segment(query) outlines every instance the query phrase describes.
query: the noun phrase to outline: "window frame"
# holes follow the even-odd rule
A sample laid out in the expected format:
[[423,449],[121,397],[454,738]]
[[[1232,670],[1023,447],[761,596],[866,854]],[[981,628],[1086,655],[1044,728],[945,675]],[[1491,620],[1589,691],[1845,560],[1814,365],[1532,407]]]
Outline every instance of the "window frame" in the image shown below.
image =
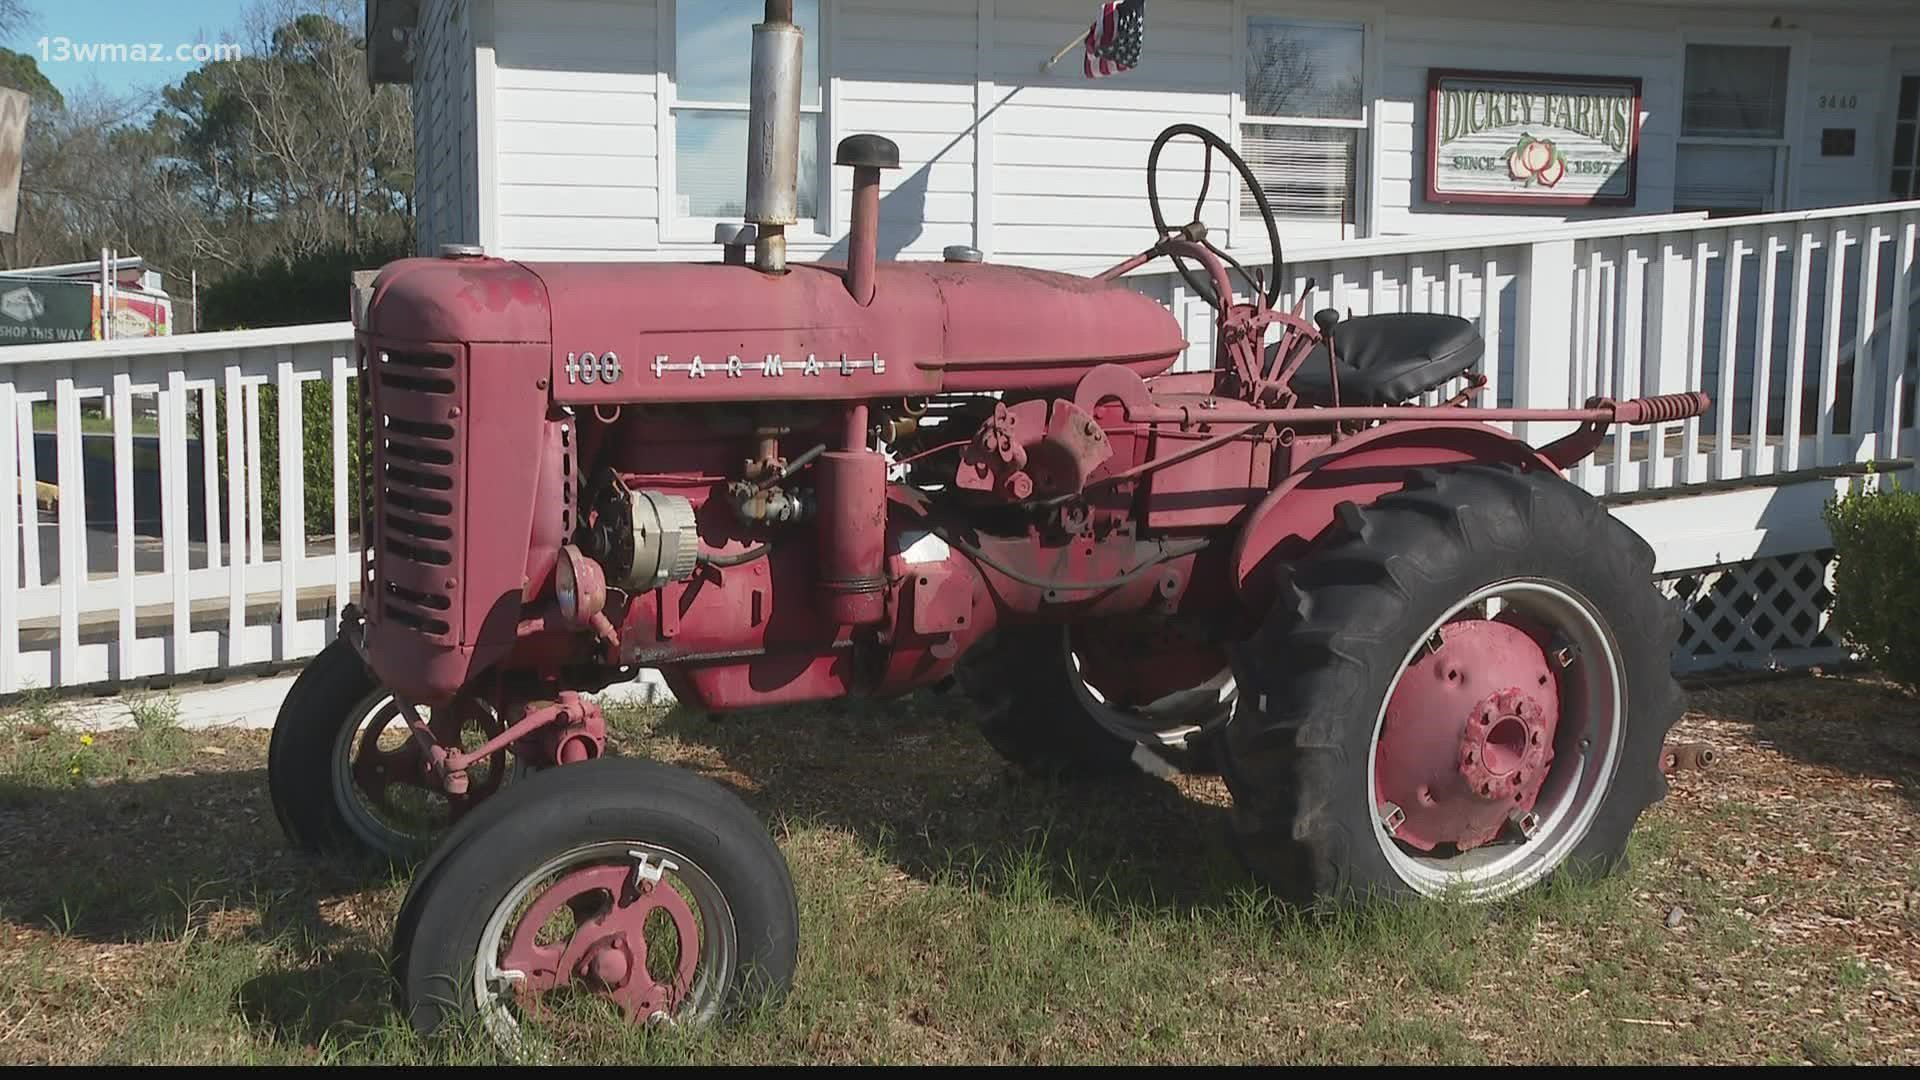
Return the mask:
[[[683,215],[678,212],[677,110],[688,109],[748,113],[749,105],[679,98],[678,11],[680,4],[699,0],[656,0],[658,54],[660,59],[656,90],[655,130],[659,201],[657,217],[660,241],[664,244],[693,243],[711,245],[716,225],[739,224],[741,219],[698,215]],[[830,241],[834,222],[831,151],[834,144],[832,126],[838,81],[830,70],[834,0],[819,0],[819,27],[816,35],[810,35],[806,47],[817,48],[818,104],[801,106],[802,117],[816,116],[815,184],[816,216],[799,219],[787,229],[789,240]],[[741,183],[743,194],[745,162],[743,158]]]
[[[1377,198],[1380,161],[1377,102],[1381,67],[1383,8],[1379,3],[1330,4],[1288,2],[1284,0],[1235,0],[1233,11],[1235,43],[1233,51],[1230,118],[1231,144],[1237,152],[1245,151],[1244,129],[1248,124],[1291,127],[1315,127],[1356,131],[1352,233],[1344,221],[1326,234],[1310,230],[1289,236],[1288,223],[1306,220],[1279,217],[1283,245],[1320,243],[1369,237],[1378,216]],[[1245,91],[1252,47],[1248,21],[1256,16],[1304,25],[1360,29],[1362,36],[1361,116],[1357,119],[1293,118],[1249,114]],[[1236,253],[1266,249],[1267,239],[1263,223],[1241,216],[1241,183],[1237,171],[1226,165],[1231,212],[1227,249]]]
[[[1903,166],[1895,157],[1900,111],[1900,94],[1903,81],[1908,78],[1920,78],[1920,47],[1896,47],[1893,51],[1889,80],[1885,92],[1885,106],[1874,121],[1879,127],[1878,139],[1881,148],[1873,164],[1875,172],[1869,191],[1874,199],[1892,198],[1891,183],[1893,172]],[[1916,144],[1920,147],[1920,129],[1916,129]],[[1916,172],[1915,180],[1920,183],[1920,172]]]
[[[1803,132],[1810,34],[1805,31],[1787,32],[1681,28],[1675,50],[1677,77],[1673,93],[1675,169],[1671,208],[1679,213],[1679,160],[1689,146],[1717,146],[1771,149],[1775,155],[1771,205],[1754,210],[1712,211],[1716,216],[1779,212],[1799,204],[1797,169],[1794,164],[1794,149]],[[1779,137],[1691,136],[1684,134],[1687,55],[1689,46],[1764,47],[1788,50],[1788,70],[1782,132]]]

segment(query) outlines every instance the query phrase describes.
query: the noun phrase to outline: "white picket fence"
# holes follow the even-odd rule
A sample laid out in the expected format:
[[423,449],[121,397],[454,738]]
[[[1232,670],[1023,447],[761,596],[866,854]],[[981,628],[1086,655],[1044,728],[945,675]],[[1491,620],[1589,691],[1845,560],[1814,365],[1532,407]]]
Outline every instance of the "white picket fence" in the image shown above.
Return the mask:
[[[323,648],[353,590],[357,540],[351,533],[346,425],[353,388],[350,323],[295,328],[0,349],[0,475],[16,475],[19,489],[0,508],[0,693],[205,674],[297,661]],[[1894,456],[1913,439],[1908,374],[1915,360],[1915,248],[1920,202],[1722,221],[1669,216],[1543,229],[1521,236],[1368,240],[1290,253],[1288,305],[1314,280],[1309,306],[1355,312],[1443,311],[1475,319],[1487,341],[1483,400],[1524,406],[1575,406],[1596,393],[1625,397],[1705,386],[1717,402],[1707,418],[1618,432],[1604,452],[1572,474],[1592,492],[1616,496],[1715,479],[1754,478]],[[1616,511],[1656,544],[1662,572],[1692,605],[1703,650],[1695,667],[1758,642],[1753,628],[1724,613],[1749,608],[1736,585],[1775,599],[1784,619],[1824,618],[1808,555],[1824,541],[1817,512],[1832,480],[1641,502]],[[1211,363],[1211,312],[1165,272],[1133,278],[1135,286],[1171,305],[1192,342],[1186,366]],[[301,387],[324,386],[325,454],[310,468]],[[307,519],[307,480],[331,488],[319,521]],[[1543,423],[1521,433],[1537,440],[1554,434]],[[1791,641],[1815,641],[1818,625]]]
[[[1577,407],[1593,396],[1631,397],[1700,388],[1713,395],[1714,408],[1706,417],[1642,429],[1618,428],[1610,446],[1574,471],[1574,479],[1595,493],[1618,493],[1893,458],[1910,442],[1914,422],[1907,379],[1920,320],[1920,288],[1914,280],[1920,201],[1712,220],[1703,215],[1672,215],[1543,228],[1529,234],[1359,241],[1288,251],[1283,305],[1292,308],[1312,282],[1307,311],[1331,307],[1343,313],[1442,312],[1475,320],[1486,342],[1483,401],[1525,407]],[[1173,274],[1140,277],[1141,287],[1179,312],[1191,345],[1182,366],[1205,368],[1213,355],[1212,311]],[[1460,389],[1458,382],[1427,396],[1435,401]],[[1526,434],[1544,436],[1555,426],[1541,423]]]
[[[0,353],[0,474],[17,476],[17,491],[0,500],[0,647],[0,693],[236,669],[311,656],[330,639],[339,606],[351,599],[356,544],[348,533],[350,478],[344,429],[350,398],[352,325],[336,324],[148,339],[11,347]],[[308,522],[305,512],[303,386],[316,381],[327,387],[332,521]],[[262,481],[272,475],[278,482],[278,510],[269,523]],[[275,460],[263,460],[263,424],[277,436]],[[274,387],[277,409],[264,417],[262,390]]]

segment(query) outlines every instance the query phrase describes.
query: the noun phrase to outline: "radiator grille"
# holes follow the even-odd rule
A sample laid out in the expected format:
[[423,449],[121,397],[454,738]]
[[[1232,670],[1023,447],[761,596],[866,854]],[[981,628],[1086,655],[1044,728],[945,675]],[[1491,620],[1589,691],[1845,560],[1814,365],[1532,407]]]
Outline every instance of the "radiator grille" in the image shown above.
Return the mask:
[[449,352],[370,349],[362,372],[363,430],[371,433],[367,456],[372,480],[361,488],[369,497],[366,520],[373,522],[369,579],[380,616],[431,637],[449,642],[455,636],[454,595],[458,547],[460,430],[464,400],[461,365]]

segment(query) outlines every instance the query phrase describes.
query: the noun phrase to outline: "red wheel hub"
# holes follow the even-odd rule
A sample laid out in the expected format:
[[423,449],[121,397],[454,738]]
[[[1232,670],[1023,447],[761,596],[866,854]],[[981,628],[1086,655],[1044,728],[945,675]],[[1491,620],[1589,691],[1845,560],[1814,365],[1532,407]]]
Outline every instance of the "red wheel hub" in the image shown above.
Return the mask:
[[[412,787],[447,796],[450,821],[457,821],[469,808],[501,787],[505,770],[505,750],[488,758],[488,769],[476,778],[464,795],[447,795],[416,740],[411,737],[405,717],[397,709],[362,731],[351,766],[356,786],[374,804],[389,812],[401,812],[389,795],[390,786]],[[441,747],[461,747],[463,730],[473,722],[489,737],[503,729],[493,715],[470,698],[461,698],[445,708],[432,710],[427,723]],[[396,729],[405,740],[392,749],[381,749],[382,735]]]
[[1494,840],[1510,825],[1526,835],[1534,830],[1533,810],[1553,760],[1554,737],[1560,720],[1559,671],[1540,639],[1508,621],[1470,620],[1444,625],[1439,635],[1405,671],[1388,705],[1375,752],[1375,794],[1381,826],[1397,839],[1424,852],[1449,844],[1463,852]]
[[[645,1022],[659,1015],[671,1016],[690,992],[699,956],[700,931],[689,903],[673,886],[638,873],[634,866],[603,865],[574,871],[547,888],[520,918],[498,966],[523,974],[514,984],[523,1007],[536,1010],[538,995],[578,982],[581,988],[609,998],[620,1006],[630,1021]],[[575,913],[575,928],[564,941],[541,943],[540,931],[565,906]],[[670,937],[676,946],[671,971],[659,978],[649,964],[649,949],[665,945]],[[657,919],[652,943],[648,936],[648,921],[657,912],[668,916],[664,925]]]

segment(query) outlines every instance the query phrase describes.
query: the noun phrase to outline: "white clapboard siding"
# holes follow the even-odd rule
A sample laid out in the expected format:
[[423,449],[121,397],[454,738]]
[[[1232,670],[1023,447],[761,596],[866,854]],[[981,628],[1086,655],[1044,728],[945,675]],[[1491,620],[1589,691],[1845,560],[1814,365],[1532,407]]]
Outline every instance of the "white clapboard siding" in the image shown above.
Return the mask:
[[430,252],[442,244],[478,242],[480,222],[477,91],[471,3],[461,0],[430,0],[422,6],[417,43],[416,80],[413,98],[416,175],[416,233],[420,250]]
[[[847,135],[873,131],[899,143],[902,169],[884,175],[880,249],[887,258],[933,258],[949,243],[974,242],[989,255],[1047,267],[1130,254],[1152,238],[1144,177],[1151,140],[1170,123],[1194,123],[1234,138],[1246,16],[1280,14],[1366,25],[1368,114],[1353,155],[1358,191],[1342,198],[1344,158],[1297,141],[1265,147],[1289,176],[1315,179],[1288,202],[1287,240],[1313,243],[1356,221],[1358,235],[1464,235],[1665,213],[1674,208],[1685,42],[1754,29],[1748,13],[1698,0],[1622,5],[1486,0],[1380,0],[1362,5],[1257,3],[1252,0],[1155,0],[1141,68],[1110,79],[1086,80],[1074,49],[1047,73],[1042,62],[1086,28],[1098,6],[1083,0],[822,0],[820,133],[813,154],[823,213],[788,230],[795,259],[843,256],[851,206],[849,171],[831,165],[834,146]],[[484,240],[506,256],[593,259],[675,259],[712,256],[711,224],[676,215],[673,29],[677,0],[426,0],[416,41],[415,115],[420,247]],[[1436,207],[1424,201],[1427,78],[1435,67],[1637,76],[1644,86],[1636,204],[1625,208]],[[1896,68],[1891,38],[1920,31],[1919,24],[1838,12],[1794,32],[1797,105],[1785,148],[1790,165],[1784,205],[1799,208],[1869,202],[1885,193],[1879,150]],[[1177,142],[1163,161],[1170,217],[1188,218],[1198,182],[1198,148]],[[1256,229],[1235,212],[1236,182],[1218,175],[1202,214],[1237,245]],[[1859,130],[1861,153],[1827,156],[1818,142],[1826,126]],[[1035,221],[1036,199],[1113,199]],[[1843,112],[1826,109],[1825,98],[1851,102]]]

